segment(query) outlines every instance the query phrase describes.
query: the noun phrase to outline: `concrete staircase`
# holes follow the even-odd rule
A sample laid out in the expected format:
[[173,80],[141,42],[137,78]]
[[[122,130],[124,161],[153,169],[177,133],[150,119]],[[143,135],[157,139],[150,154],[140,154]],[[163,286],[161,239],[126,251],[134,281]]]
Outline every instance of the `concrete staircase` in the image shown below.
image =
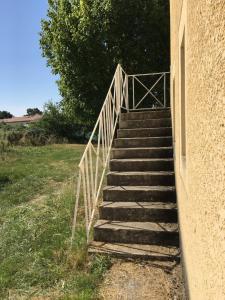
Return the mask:
[[111,152],[110,170],[107,176],[107,185],[103,191],[103,202],[99,209],[99,219],[94,227],[94,239],[89,248],[89,253],[103,253],[117,256],[161,260],[179,260],[179,236],[178,232],[175,181],[173,162],[172,133],[170,111],[169,109],[154,109],[156,110],[147,111],[123,113],[120,118],[119,127],[117,131],[117,136],[114,140],[114,146]]

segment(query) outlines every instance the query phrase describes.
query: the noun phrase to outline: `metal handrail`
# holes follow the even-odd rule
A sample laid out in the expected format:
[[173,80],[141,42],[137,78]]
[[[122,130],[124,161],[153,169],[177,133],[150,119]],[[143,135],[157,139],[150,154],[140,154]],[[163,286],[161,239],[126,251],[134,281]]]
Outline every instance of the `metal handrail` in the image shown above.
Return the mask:
[[[121,110],[124,109],[128,111],[138,110],[138,107],[148,95],[151,95],[157,104],[158,103],[161,107],[166,107],[166,75],[170,72],[157,73],[141,74],[127,75],[119,63],[118,64],[100,113],[78,166],[79,172],[77,184],[76,199],[74,211],[74,215],[72,229],[72,235],[71,242],[73,241],[75,232],[79,203],[82,193],[83,197],[85,214],[85,224],[87,241],[89,241],[90,232],[98,203],[106,169],[108,165],[111,149],[116,128]],[[153,89],[162,78],[164,81],[164,102],[162,103],[152,92]],[[135,100],[135,94],[134,79],[148,92],[136,103]],[[137,77],[156,75],[160,76],[150,88],[149,88]],[[128,81],[130,77],[132,81],[132,93],[133,95],[131,108],[129,102],[129,96]]]
[[83,188],[83,196],[85,212],[85,221],[87,241],[89,240],[89,236],[99,197],[105,173],[108,163],[114,135],[119,115],[122,108],[128,109],[128,79],[127,75],[122,68],[121,65],[118,65],[113,78],[109,89],[98,118],[79,164],[79,175],[77,185],[77,189],[73,223],[72,232],[72,241],[74,236],[77,218],[78,207],[81,194],[81,188]]

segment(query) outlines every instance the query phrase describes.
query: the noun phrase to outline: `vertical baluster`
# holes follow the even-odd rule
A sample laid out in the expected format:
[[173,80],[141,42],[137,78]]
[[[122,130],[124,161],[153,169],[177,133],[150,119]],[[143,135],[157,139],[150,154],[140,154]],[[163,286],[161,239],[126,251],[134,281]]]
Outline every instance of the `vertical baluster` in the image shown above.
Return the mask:
[[109,115],[110,129],[110,140],[111,138],[110,142],[110,146],[111,146],[113,137],[113,128],[112,124],[113,120],[112,109],[112,102],[110,97],[109,106]]
[[134,87],[134,76],[132,76],[132,82],[133,96],[133,109],[135,109],[135,100]]
[[73,220],[72,229],[71,244],[71,248],[72,246],[72,245],[75,233],[77,219],[78,209],[80,195],[81,181],[81,171],[79,168],[79,174],[77,184],[76,197],[74,209],[74,213]]
[[125,74],[125,83],[126,81],[125,86],[125,98],[126,108],[129,112],[129,106],[128,91],[128,76],[129,75]]
[[164,109],[166,106],[166,73],[164,73]]
[[92,144],[90,144],[89,153],[89,157],[90,167],[89,165],[90,171],[90,176],[91,182],[90,180],[91,194],[91,209],[93,210],[94,196],[94,185],[93,170],[92,154]]
[[107,154],[107,150],[106,137],[106,127],[105,112],[105,108],[104,106],[103,115],[103,123],[102,121],[103,127],[103,136],[102,136],[104,143],[104,167],[106,163]]
[[102,159],[104,165],[105,157],[105,151],[104,147],[105,149],[104,140],[103,134],[104,136],[103,123],[103,112],[102,110],[100,121],[100,125],[101,129],[100,127],[101,136],[100,143],[102,146],[101,148],[102,152]]
[[83,191],[84,204],[85,210],[85,223],[86,227],[87,241],[89,237],[88,232],[89,217],[88,212],[87,196],[86,191],[86,185],[85,174],[83,162],[81,168],[82,173],[82,177]]
[[107,131],[107,146],[108,144],[107,157],[108,155],[110,144],[111,137],[110,130],[110,125],[109,121],[110,123],[109,108],[109,103],[110,103],[109,99],[108,99],[106,107],[106,115]]
[[88,212],[88,217],[90,222],[91,210],[91,205],[90,184],[89,172],[88,159],[88,152],[87,155],[86,154],[84,162],[85,166],[86,178],[87,189],[86,187],[87,192],[87,196]]
[[96,165],[95,172],[95,182],[94,193],[96,199],[97,190],[98,178],[99,160],[100,153],[101,141],[101,123],[100,121],[99,128],[98,136],[97,151]]

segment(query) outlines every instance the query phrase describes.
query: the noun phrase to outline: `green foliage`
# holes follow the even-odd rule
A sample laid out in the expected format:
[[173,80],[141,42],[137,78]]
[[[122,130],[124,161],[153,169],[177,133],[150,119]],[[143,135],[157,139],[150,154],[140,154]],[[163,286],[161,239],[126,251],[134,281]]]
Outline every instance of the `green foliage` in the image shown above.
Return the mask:
[[49,101],[45,106],[44,110],[44,114],[42,120],[34,126],[38,126],[44,130],[45,130],[46,134],[54,136],[60,139],[65,138],[70,142],[79,141],[83,141],[87,139],[87,134],[90,130],[89,125],[82,125],[75,121],[75,118],[70,116],[62,109],[60,104],[55,104]]
[[27,116],[32,116],[36,114],[42,114],[42,110],[41,112],[38,108],[28,108],[27,111]]
[[0,119],[10,118],[14,117],[13,116],[10,112],[6,111],[0,111]]
[[62,106],[66,114],[70,116],[75,116],[78,122],[89,125],[95,121],[103,102],[117,64],[121,63],[127,73],[142,73],[154,71],[167,71],[169,67],[169,2],[165,0],[132,0],[128,1],[120,0],[49,0],[48,18],[42,21],[42,29],[40,42],[43,54],[47,59],[47,64],[52,67],[52,72],[59,75],[58,85],[62,98]]
[[10,149],[10,145],[7,138],[7,126],[4,124],[0,124],[0,157],[3,161],[6,157],[7,152],[8,153]]

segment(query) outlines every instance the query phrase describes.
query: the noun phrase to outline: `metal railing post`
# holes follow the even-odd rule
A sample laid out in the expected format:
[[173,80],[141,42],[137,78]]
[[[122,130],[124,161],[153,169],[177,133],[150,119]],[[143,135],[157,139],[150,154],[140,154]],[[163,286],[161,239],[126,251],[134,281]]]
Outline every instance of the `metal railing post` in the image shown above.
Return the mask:
[[164,107],[166,107],[166,73],[164,73]]

